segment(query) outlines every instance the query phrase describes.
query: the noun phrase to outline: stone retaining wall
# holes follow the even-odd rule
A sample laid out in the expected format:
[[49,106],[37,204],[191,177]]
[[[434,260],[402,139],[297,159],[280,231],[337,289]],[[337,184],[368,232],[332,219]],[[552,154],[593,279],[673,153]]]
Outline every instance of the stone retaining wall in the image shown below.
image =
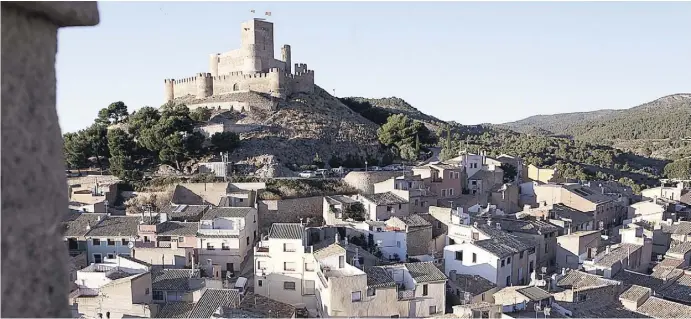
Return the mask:
[[300,222],[300,218],[303,218],[303,222],[306,222],[306,218],[321,218],[323,209],[323,196],[312,196],[314,197],[274,200],[258,200],[257,205],[259,220],[260,223],[259,228],[260,233],[267,234],[269,229],[273,223],[296,223]]

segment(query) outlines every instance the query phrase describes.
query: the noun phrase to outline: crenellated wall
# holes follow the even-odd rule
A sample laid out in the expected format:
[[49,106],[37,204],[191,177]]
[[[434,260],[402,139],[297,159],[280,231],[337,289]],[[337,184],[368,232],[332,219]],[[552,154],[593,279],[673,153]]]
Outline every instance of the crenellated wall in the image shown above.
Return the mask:
[[283,76],[279,68],[272,68],[266,73],[259,73],[249,74],[241,72],[234,72],[213,77],[214,94],[218,95],[223,94],[232,93],[240,91],[254,91],[267,93],[271,93],[276,96],[280,96],[280,86]]

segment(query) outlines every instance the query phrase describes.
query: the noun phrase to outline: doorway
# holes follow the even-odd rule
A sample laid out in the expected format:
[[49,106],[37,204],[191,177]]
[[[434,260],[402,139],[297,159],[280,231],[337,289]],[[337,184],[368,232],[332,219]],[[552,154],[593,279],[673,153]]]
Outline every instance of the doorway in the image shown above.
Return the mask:
[[234,263],[227,263],[226,265],[227,271],[232,272],[230,273],[234,273]]
[[94,259],[94,263],[102,263],[102,255],[99,253],[97,253],[93,255]]

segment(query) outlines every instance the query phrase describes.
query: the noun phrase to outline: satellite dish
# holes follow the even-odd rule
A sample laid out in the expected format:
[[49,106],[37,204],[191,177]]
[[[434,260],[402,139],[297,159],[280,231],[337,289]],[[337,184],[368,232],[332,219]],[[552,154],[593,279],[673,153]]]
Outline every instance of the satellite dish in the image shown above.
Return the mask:
[[134,249],[134,243],[130,241],[128,244],[128,248],[132,249],[133,247]]

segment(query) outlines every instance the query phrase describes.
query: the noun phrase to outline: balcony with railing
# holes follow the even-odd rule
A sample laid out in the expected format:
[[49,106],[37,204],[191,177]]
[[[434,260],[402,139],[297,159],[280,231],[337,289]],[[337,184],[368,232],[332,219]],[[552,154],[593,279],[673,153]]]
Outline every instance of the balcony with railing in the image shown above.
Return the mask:
[[328,282],[324,275],[323,276],[322,272],[317,272],[317,276],[320,280],[322,284],[325,288],[328,287]]
[[148,241],[150,242],[136,241],[134,243],[134,247],[137,248],[156,248],[156,242]]
[[198,230],[198,234],[203,236],[224,237],[237,238],[240,234],[241,231],[244,230],[244,227],[239,229],[219,229],[201,228],[201,226]]
[[254,248],[254,253],[255,255],[268,256],[269,254],[269,245],[268,241],[264,240],[263,241],[259,241]]
[[99,294],[99,290],[94,288],[86,288],[80,287],[70,293],[69,297],[72,298],[76,298],[82,296],[87,297],[91,297],[98,296]]

